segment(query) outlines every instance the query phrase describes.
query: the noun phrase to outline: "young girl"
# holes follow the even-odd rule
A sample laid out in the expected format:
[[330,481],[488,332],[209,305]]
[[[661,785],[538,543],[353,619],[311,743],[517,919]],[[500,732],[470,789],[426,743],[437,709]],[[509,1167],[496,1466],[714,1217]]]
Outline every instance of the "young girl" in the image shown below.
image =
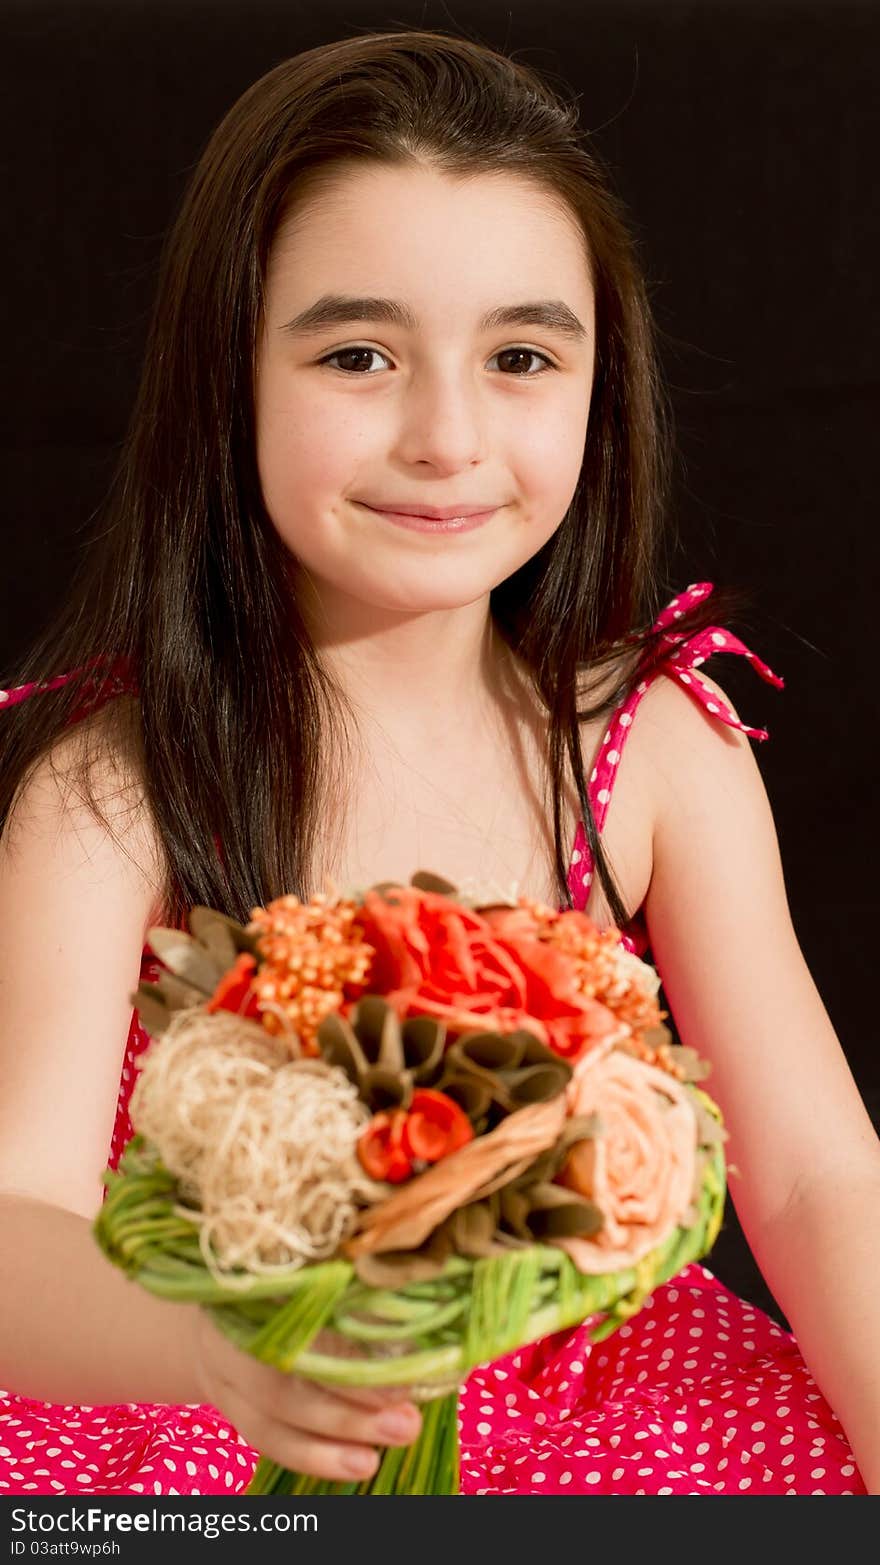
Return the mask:
[[335,1479],[373,1470],[376,1444],[411,1441],[420,1417],[403,1393],[334,1393],[262,1366],[223,1340],[200,1310],[150,1298],[106,1263],[91,1234],[103,1169],[125,1145],[135,1058],[148,1041],[129,999],[140,977],[155,976],[146,931],[206,902],[241,918],[274,896],[403,879],[419,868],[586,911],[657,962],[680,1038],[707,1055],[730,1133],[731,1193],[757,1259],[795,1337],[691,1265],[599,1349],[582,1330],[549,1338],[471,1375],[462,1396],[462,1486],[468,1493],[880,1494],[880,1257],[871,1233],[880,1195],[878,1142],[791,928],[771,814],[743,724],[702,666],[716,650],[745,655],[764,678],[782,683],[717,620],[710,583],[693,584],[657,615],[670,448],[648,304],[623,213],[567,105],[530,71],[468,40],[403,31],[344,40],[286,61],[244,93],[207,145],[168,243],[139,395],[99,540],[65,611],[0,698],[0,985],[2,1246],[0,1484],[12,1493],[241,1493],[260,1449],[285,1465]]

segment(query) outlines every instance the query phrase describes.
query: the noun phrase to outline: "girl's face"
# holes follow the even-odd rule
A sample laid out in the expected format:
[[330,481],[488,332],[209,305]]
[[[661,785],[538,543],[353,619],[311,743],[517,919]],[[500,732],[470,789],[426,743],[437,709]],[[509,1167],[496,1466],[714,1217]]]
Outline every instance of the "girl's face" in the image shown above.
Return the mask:
[[[266,313],[256,359],[257,458],[264,501],[275,528],[318,588],[325,611],[346,600],[406,615],[475,603],[537,552],[560,525],[572,498],[582,463],[593,373],[594,298],[582,234],[565,205],[530,181],[505,174],[457,181],[431,170],[348,166],[288,218],[276,238],[269,264]],[[419,507],[492,509],[488,523],[466,532],[428,533],[402,529],[379,511]]]

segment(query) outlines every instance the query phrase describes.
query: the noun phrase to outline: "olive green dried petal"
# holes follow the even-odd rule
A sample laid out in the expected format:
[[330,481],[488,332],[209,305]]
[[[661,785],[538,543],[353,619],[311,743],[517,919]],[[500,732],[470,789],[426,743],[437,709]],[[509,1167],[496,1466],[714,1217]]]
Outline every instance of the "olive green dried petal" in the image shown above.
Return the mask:
[[407,1018],[402,1024],[401,1033],[404,1058],[407,1069],[412,1072],[414,1081],[420,1085],[430,1085],[433,1078],[443,1066],[446,1035],[446,1025],[432,1017],[423,1016]]
[[408,1071],[395,1072],[379,1066],[372,1066],[367,1069],[360,1081],[360,1095],[364,1102],[376,1113],[397,1107],[408,1108],[412,1098],[412,1077]]
[[178,977],[200,991],[204,997],[211,997],[226,970],[200,943],[184,931],[162,927],[154,927],[147,930],[147,941],[163,965]]
[[529,1185],[546,1180],[552,1179],[561,1165],[562,1159],[557,1153],[555,1145],[539,1155],[513,1183],[517,1190],[523,1190]]
[[697,1120],[698,1142],[699,1147],[712,1148],[722,1145],[728,1138],[728,1133],[716,1117],[708,1110],[700,1099],[692,1095]]
[[444,877],[429,871],[416,871],[411,877],[410,885],[417,889],[456,899],[458,887]]
[[594,1112],[586,1115],[575,1115],[566,1120],[562,1131],[553,1149],[566,1153],[577,1142],[587,1139],[595,1139],[605,1133],[600,1112]]
[[541,1183],[528,1188],[529,1213],[527,1220],[528,1228],[534,1237],[543,1240],[562,1237],[591,1237],[605,1225],[603,1215],[595,1203],[560,1186],[549,1183]]
[[573,1075],[573,1068],[569,1062],[563,1059],[537,1036],[527,1030],[521,1030],[521,1034],[525,1040],[520,1062],[523,1065],[550,1063],[564,1071],[567,1080]]
[[448,1228],[454,1249],[458,1254],[474,1257],[480,1257],[491,1254],[494,1248],[493,1242],[496,1226],[496,1221],[489,1202],[472,1202],[452,1213],[448,1221]]
[[403,1070],[405,1063],[399,1018],[394,1009],[382,995],[366,994],[361,997],[349,1013],[349,1021],[356,1034],[365,1058],[369,1064],[382,1066],[391,1071]]
[[134,993],[129,997],[132,1004],[137,1010],[141,1024],[150,1035],[155,1038],[160,1036],[170,1024],[172,1013],[165,1001],[157,985],[143,981]]
[[355,1270],[360,1280],[371,1287],[396,1288],[411,1282],[431,1280],[441,1273],[453,1249],[451,1237],[445,1223],[436,1229],[419,1248],[407,1251],[390,1251],[379,1254],[360,1255],[355,1262]]
[[473,1075],[458,1074],[455,1070],[446,1068],[437,1083],[437,1088],[458,1103],[467,1115],[476,1131],[477,1125],[482,1123],[493,1100],[489,1084]]
[[351,1081],[359,1087],[369,1067],[356,1034],[349,1021],[334,1011],[322,1020],[316,1031],[316,1041],[325,1062],[337,1066],[345,1071]]
[[571,1074],[565,1068],[559,1069],[553,1064],[542,1063],[500,1072],[510,1102],[517,1108],[529,1103],[548,1101],[564,1091]]
[[238,956],[240,947],[236,943],[229,926],[230,922],[220,913],[208,907],[198,905],[191,909],[188,916],[189,927],[192,934],[207,953],[222,966],[224,972],[233,966]]
[[203,995],[199,990],[188,984],[167,969],[162,969],[159,974],[156,986],[170,1012],[190,1008],[203,1002]]
[[500,1222],[507,1225],[520,1239],[531,1242],[532,1236],[527,1223],[527,1219],[530,1208],[528,1199],[521,1189],[508,1186],[499,1192]]
[[706,1079],[711,1073],[711,1065],[709,1061],[701,1058],[696,1050],[688,1046],[680,1045],[673,1045],[670,1049],[670,1053],[673,1063],[684,1072],[683,1079],[687,1082],[696,1082]]
[[504,1034],[494,1030],[475,1030],[461,1035],[450,1048],[449,1055],[473,1068],[489,1073],[494,1073],[502,1069],[515,1067],[519,1061],[521,1048],[512,1034]]

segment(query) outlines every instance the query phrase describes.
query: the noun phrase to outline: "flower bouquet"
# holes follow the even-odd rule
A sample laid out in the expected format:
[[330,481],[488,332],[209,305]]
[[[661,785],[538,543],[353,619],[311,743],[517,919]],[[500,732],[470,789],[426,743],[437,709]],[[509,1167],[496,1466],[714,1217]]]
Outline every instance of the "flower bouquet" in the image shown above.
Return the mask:
[[94,1228],[104,1254],[155,1295],[199,1303],[238,1346],[273,1366],[335,1386],[405,1386],[424,1406],[422,1431],[412,1446],[386,1448],[372,1478],[338,1484],[294,1473],[261,1458],[248,1493],[455,1493],[458,1488],[457,1388],[473,1367],[558,1330],[588,1321],[596,1342],[637,1311],[653,1288],[710,1249],[720,1226],[726,1190],[721,1112],[698,1084],[708,1069],[693,1051],[673,1043],[658,1004],[658,974],[580,912],[553,909],[525,898],[492,902],[458,894],[448,880],[420,871],[408,886],[387,882],[350,895],[285,896],[254,910],[246,927],[210,908],[194,907],[185,930],[156,928],[148,936],[163,972],[131,997],[154,1040],[141,1058],[130,1109],[134,1130]]

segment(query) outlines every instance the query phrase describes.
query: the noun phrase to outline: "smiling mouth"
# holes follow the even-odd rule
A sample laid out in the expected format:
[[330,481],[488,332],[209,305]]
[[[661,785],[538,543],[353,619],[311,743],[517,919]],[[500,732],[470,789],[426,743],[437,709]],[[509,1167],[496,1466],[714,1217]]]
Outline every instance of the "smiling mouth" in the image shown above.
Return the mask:
[[440,507],[403,504],[374,505],[367,502],[355,502],[367,505],[369,509],[387,514],[420,516],[430,520],[456,520],[489,513],[499,508],[496,503],[488,502],[479,504],[465,503]]
[[488,522],[498,508],[487,509],[482,511],[441,516],[431,516],[420,513],[402,512],[380,509],[369,505],[365,502],[357,501],[353,503],[405,530],[430,534],[449,533],[460,533],[474,531]]

